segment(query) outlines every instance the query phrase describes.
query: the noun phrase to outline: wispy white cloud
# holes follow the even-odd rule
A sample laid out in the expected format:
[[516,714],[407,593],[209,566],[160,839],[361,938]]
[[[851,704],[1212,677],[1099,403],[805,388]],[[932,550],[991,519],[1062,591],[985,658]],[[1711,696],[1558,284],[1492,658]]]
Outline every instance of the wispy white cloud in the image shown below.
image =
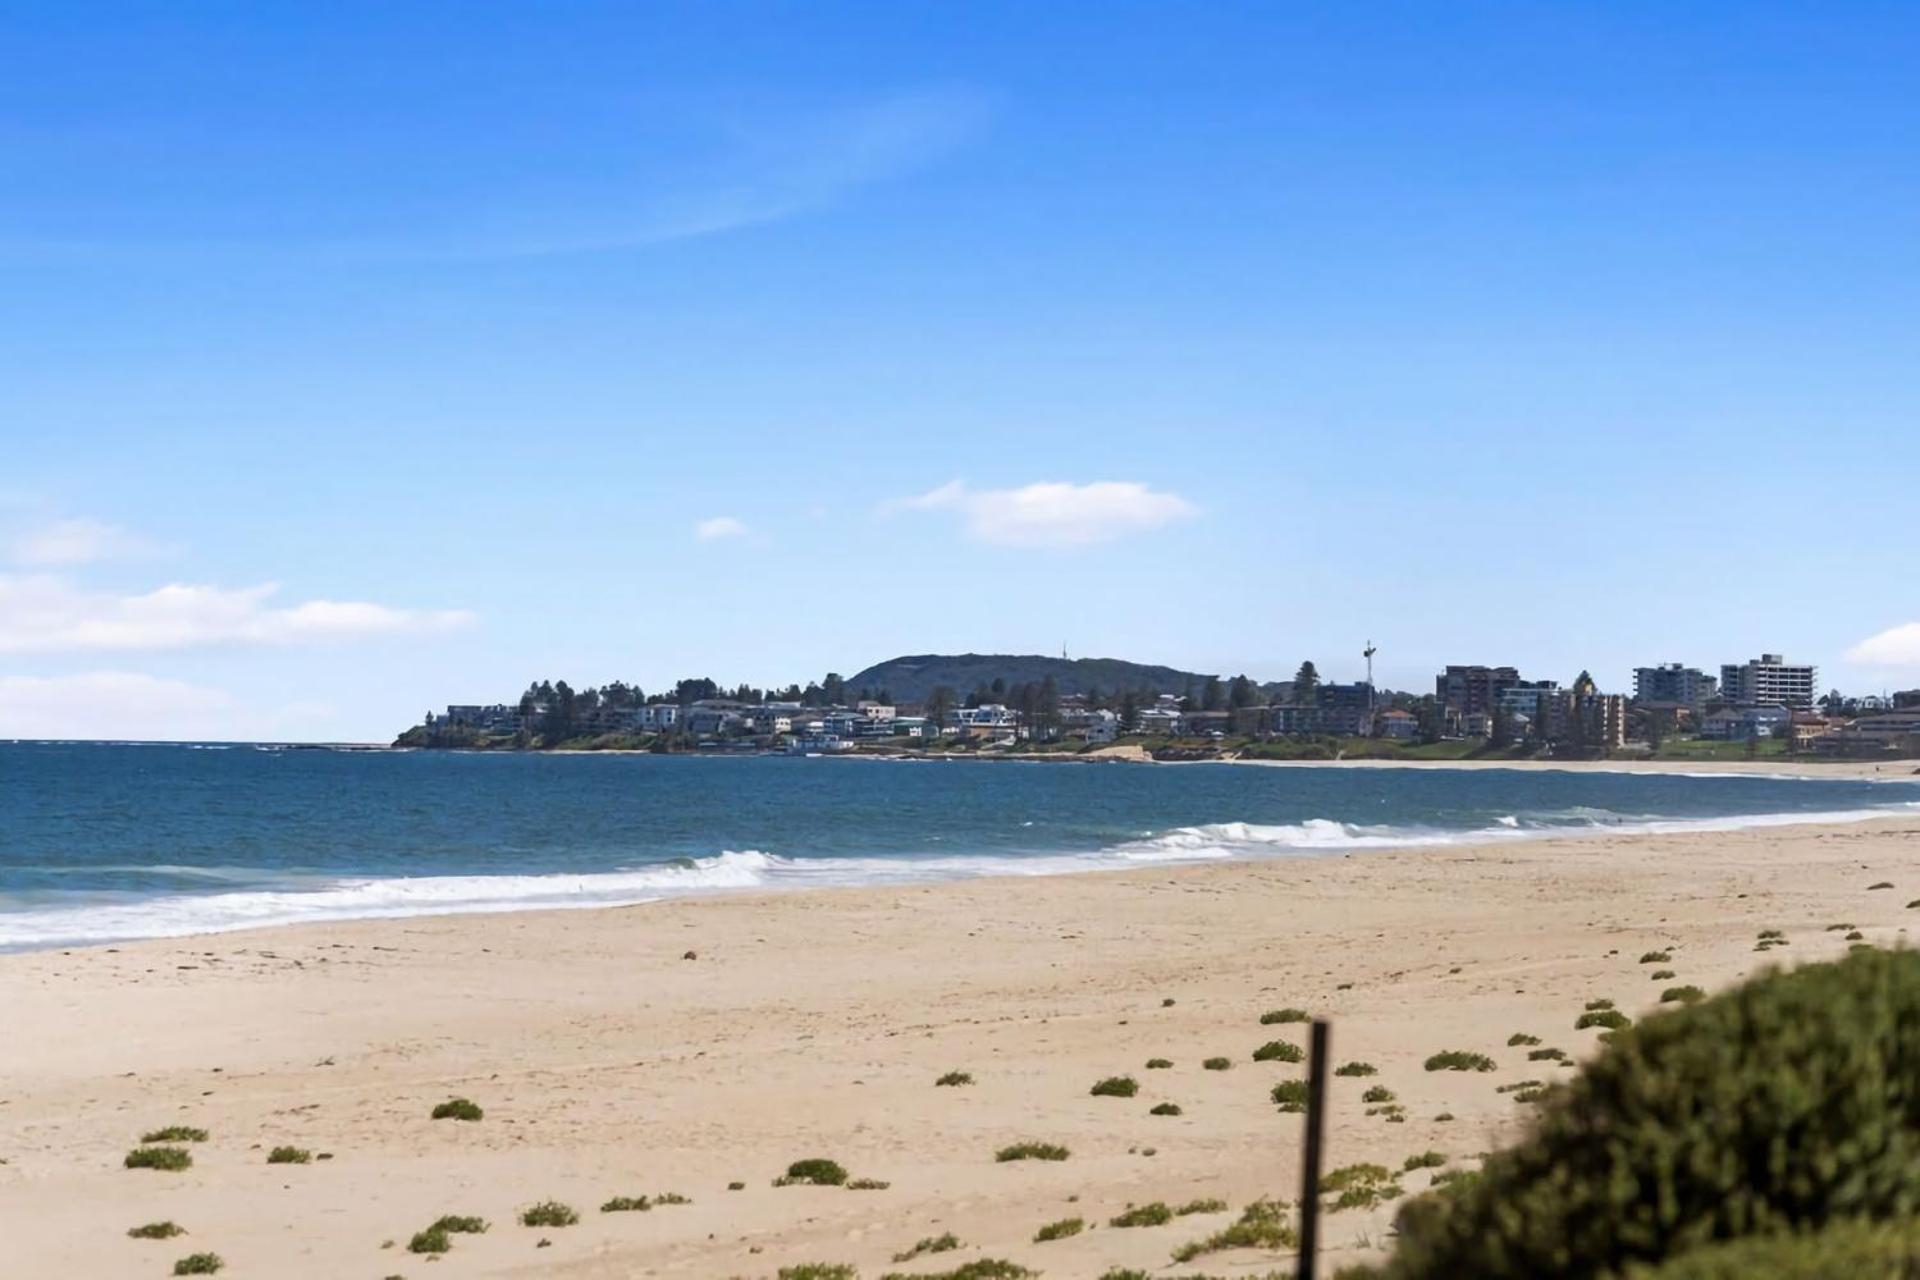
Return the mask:
[[421,611],[357,601],[312,600],[278,608],[270,602],[278,590],[276,583],[233,589],[206,585],[172,584],[142,594],[124,595],[85,589],[55,575],[0,574],[0,653],[52,653],[173,650],[218,645],[289,645],[324,643],[387,635],[444,631],[473,621],[467,611]]
[[1846,655],[1849,661],[1863,666],[1880,667],[1920,667],[1920,621],[1892,627],[1869,637],[1850,649]]
[[303,702],[280,708],[259,708],[216,689],[138,672],[109,670],[58,676],[0,675],[0,738],[164,739],[181,740],[306,737],[325,730],[334,710],[322,704]]
[[700,520],[694,526],[695,537],[701,541],[709,541],[746,536],[749,531],[748,526],[736,517],[723,515]]
[[1136,482],[1104,481],[1084,483],[1040,482],[1018,488],[975,490],[959,479],[920,495],[883,504],[882,514],[900,511],[945,511],[960,514],[966,535],[981,542],[1014,547],[1066,549],[1080,548],[1158,529],[1196,515],[1199,509],[1179,495]]
[[15,564],[36,569],[69,568],[107,560],[136,558],[157,554],[161,549],[158,545],[117,525],[86,518],[67,518],[53,521],[17,534],[8,543],[8,556]]

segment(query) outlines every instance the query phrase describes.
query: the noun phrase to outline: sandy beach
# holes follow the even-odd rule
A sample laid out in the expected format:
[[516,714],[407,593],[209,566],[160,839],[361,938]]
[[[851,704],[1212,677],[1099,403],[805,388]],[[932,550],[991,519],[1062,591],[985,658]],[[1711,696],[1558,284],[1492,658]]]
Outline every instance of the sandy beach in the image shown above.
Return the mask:
[[[1052,1276],[1094,1276],[1119,1265],[1165,1274],[1263,1275],[1288,1255],[1230,1250],[1171,1267],[1175,1247],[1211,1235],[1257,1195],[1296,1196],[1302,1118],[1276,1112],[1268,1091],[1303,1068],[1250,1057],[1267,1040],[1305,1041],[1301,1025],[1260,1025],[1263,1011],[1294,1006],[1334,1018],[1334,1061],[1372,1063],[1377,1075],[1335,1080],[1329,1162],[1401,1165],[1430,1149],[1458,1168],[1519,1132],[1529,1108],[1501,1088],[1567,1071],[1507,1042],[1522,1031],[1578,1057],[1596,1048],[1596,1031],[1573,1029],[1586,1001],[1604,997],[1640,1017],[1677,983],[1715,989],[1761,967],[1844,954],[1846,923],[1878,945],[1902,942],[1920,894],[1920,818],[1684,836],[1577,839],[861,890],[745,895],[617,909],[362,922],[0,957],[0,1228],[11,1275],[161,1277],[187,1252],[217,1251],[233,1277],[765,1276],[804,1261],[855,1263],[863,1274],[936,1272],[976,1257],[1009,1258]],[[123,1169],[141,1134],[171,1124],[207,1129],[184,1173]],[[1326,1234],[1332,1261],[1372,1257],[1384,1241],[1392,1207],[1332,1214]],[[405,1250],[414,1232],[449,1212],[490,1220],[435,1263]],[[771,1185],[791,1161],[827,1157],[884,1189]],[[1107,1225],[1129,1205],[1211,1198],[1231,1207],[1145,1228]],[[516,1212],[550,1198],[579,1210],[577,1226],[529,1229]],[[1426,1072],[1426,1056],[1449,1048],[1489,1054],[1493,1072]],[[1026,1139],[1065,1145],[1064,1162],[996,1162],[997,1149]],[[458,1094],[485,1108],[481,1122],[430,1121],[433,1105]],[[610,1196],[689,1196],[644,1212],[599,1212]],[[1381,1084],[1397,1095],[1405,1120],[1369,1114],[1362,1091]],[[918,1241],[950,1232],[964,1247],[893,1264]],[[1094,1082],[1120,1074],[1140,1082],[1135,1098],[1089,1096]],[[166,1241],[129,1239],[129,1227],[173,1220],[189,1234]],[[1087,1231],[1034,1244],[1039,1226],[1076,1216]],[[279,1144],[314,1152],[311,1164],[268,1165]],[[1784,930],[1785,952],[1754,951],[1761,929]],[[1434,1176],[1423,1168],[1398,1179],[1410,1195]],[[936,1087],[948,1071],[970,1072],[972,1085]]]

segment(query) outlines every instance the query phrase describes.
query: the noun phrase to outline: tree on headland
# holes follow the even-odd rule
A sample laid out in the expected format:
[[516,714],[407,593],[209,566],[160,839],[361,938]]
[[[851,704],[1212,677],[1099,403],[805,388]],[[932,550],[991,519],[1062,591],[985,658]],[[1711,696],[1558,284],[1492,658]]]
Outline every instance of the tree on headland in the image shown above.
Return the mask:
[[1229,686],[1228,702],[1230,707],[1235,710],[1254,705],[1257,697],[1257,687],[1246,675],[1242,674],[1234,677]]
[[924,705],[924,713],[929,721],[936,729],[942,726],[955,707],[957,699],[956,691],[950,686],[941,685],[935,687],[929,694]]
[[1217,676],[1209,676],[1204,684],[1201,699],[1201,711],[1216,711],[1222,709],[1224,698],[1222,686]]
[[1135,691],[1130,689],[1122,691],[1118,709],[1119,727],[1122,732],[1130,733],[1138,731],[1141,705],[1140,695]]
[[1294,678],[1292,692],[1293,701],[1300,705],[1314,705],[1317,701],[1317,690],[1321,680],[1315,664],[1310,660],[1302,662]]

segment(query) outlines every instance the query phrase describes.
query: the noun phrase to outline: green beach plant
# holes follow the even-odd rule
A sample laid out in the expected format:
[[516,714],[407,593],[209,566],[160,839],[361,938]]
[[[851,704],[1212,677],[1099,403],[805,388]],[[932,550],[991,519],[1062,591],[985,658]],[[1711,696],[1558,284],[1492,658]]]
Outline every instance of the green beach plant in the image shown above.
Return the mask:
[[1277,1040],[1267,1042],[1255,1050],[1251,1056],[1255,1062],[1277,1061],[1287,1063],[1301,1063],[1304,1059],[1304,1052],[1299,1046],[1290,1042]]
[[1506,1044],[1510,1047],[1537,1045],[1541,1042],[1539,1037],[1528,1033],[1518,1032],[1510,1036]]
[[1024,1141],[1001,1148],[995,1153],[996,1162],[1012,1162],[1026,1160],[1063,1161],[1069,1158],[1070,1153],[1067,1147],[1058,1144],[1032,1141]]
[[1155,1116],[1178,1116],[1183,1114],[1182,1109],[1177,1103],[1164,1102],[1151,1107],[1149,1114]]
[[407,1246],[408,1251],[415,1254],[436,1255],[448,1252],[452,1246],[449,1234],[443,1227],[431,1226],[414,1234]]
[[1261,1025],[1272,1025],[1307,1022],[1312,1020],[1306,1010],[1295,1008],[1285,1008],[1267,1011],[1259,1019]]
[[974,1084],[974,1078],[970,1073],[963,1071],[949,1071],[938,1078],[934,1083],[939,1087],[956,1087]]
[[1145,1068],[1150,1070],[1169,1069],[1174,1065],[1169,1059],[1157,1057],[1146,1061]]
[[1450,1071],[1464,1071],[1487,1072],[1497,1069],[1495,1062],[1485,1054],[1459,1050],[1448,1050],[1433,1054],[1425,1060],[1424,1069],[1430,1072],[1445,1070]]
[[452,1119],[462,1121],[480,1121],[483,1117],[484,1113],[481,1107],[466,1098],[456,1097],[438,1104],[432,1109],[431,1116],[432,1120]]
[[1050,1242],[1079,1234],[1085,1227],[1084,1219],[1080,1217],[1069,1217],[1045,1224],[1038,1229],[1033,1238],[1035,1243]]
[[1621,1030],[1631,1025],[1631,1020],[1615,1009],[1609,1008],[1584,1012],[1576,1019],[1574,1030],[1582,1030],[1594,1027],[1599,1027],[1611,1030]]
[[1163,1225],[1173,1219],[1174,1214],[1171,1208],[1163,1202],[1155,1202],[1131,1207],[1109,1220],[1109,1227],[1127,1228]]
[[1377,1074],[1377,1070],[1373,1064],[1362,1061],[1350,1061],[1336,1068],[1334,1074],[1341,1077],[1369,1077]]
[[1291,1249],[1297,1246],[1298,1240],[1281,1203],[1263,1198],[1248,1204],[1237,1221],[1202,1239],[1179,1247],[1172,1255],[1174,1262],[1184,1263],[1206,1254],[1233,1249],[1250,1248],[1276,1250]]
[[175,1125],[148,1132],[143,1135],[139,1141],[143,1144],[187,1142],[205,1142],[208,1138],[208,1132],[202,1128],[180,1125]]
[[124,1167],[131,1169],[149,1169],[167,1171],[181,1171],[191,1167],[193,1160],[191,1153],[185,1148],[173,1146],[142,1146],[128,1152],[123,1161]]
[[1362,1093],[1362,1101],[1369,1104],[1377,1104],[1392,1103],[1397,1099],[1394,1092],[1384,1085],[1372,1085]]
[[210,1252],[199,1252],[182,1258],[175,1262],[172,1274],[179,1276],[214,1274],[222,1270],[225,1264],[223,1259],[217,1254]]
[[1300,1113],[1305,1111],[1309,1096],[1307,1082],[1299,1080],[1287,1080],[1274,1085],[1270,1092],[1271,1099],[1282,1113]]
[[269,1153],[266,1160],[267,1164],[308,1164],[312,1158],[310,1151],[292,1146],[283,1145],[273,1148]]
[[183,1228],[171,1220],[148,1223],[128,1229],[127,1236],[137,1239],[169,1239],[185,1233]]
[[836,1161],[822,1158],[808,1158],[791,1163],[783,1176],[775,1180],[774,1186],[803,1185],[840,1186],[846,1184],[848,1177],[847,1170]]
[[963,1247],[960,1240],[953,1232],[946,1232],[940,1236],[923,1238],[908,1249],[893,1255],[892,1259],[893,1263],[903,1263],[924,1255],[952,1251]]
[[1116,1076],[1106,1078],[1095,1083],[1089,1091],[1091,1096],[1130,1098],[1135,1096],[1139,1088],[1138,1083],[1132,1076]]
[[554,1228],[571,1226],[579,1222],[578,1213],[565,1203],[554,1200],[546,1200],[533,1205],[519,1213],[520,1224],[527,1227]]
[[1204,1059],[1202,1065],[1204,1069],[1211,1071],[1225,1071],[1230,1069],[1232,1065],[1231,1059],[1223,1056],[1215,1056]]

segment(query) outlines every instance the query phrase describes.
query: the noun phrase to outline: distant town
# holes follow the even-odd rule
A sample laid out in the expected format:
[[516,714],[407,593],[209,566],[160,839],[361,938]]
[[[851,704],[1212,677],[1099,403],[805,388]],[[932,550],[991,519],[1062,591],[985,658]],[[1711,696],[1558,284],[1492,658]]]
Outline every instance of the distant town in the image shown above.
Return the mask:
[[[1292,680],[1265,684],[1099,660],[1096,669],[1125,681],[1133,671],[1179,687],[1098,688],[1081,678],[1089,662],[1031,658],[900,659],[869,670],[924,682],[951,662],[977,674],[1000,664],[1007,672],[965,688],[936,683],[916,697],[896,699],[885,685],[859,684],[831,674],[821,682],[774,691],[691,678],[653,695],[622,682],[576,690],[563,681],[536,683],[512,703],[452,704],[399,736],[396,746],[484,750],[621,750],[843,754],[1149,755],[1159,759],[1248,758],[1731,758],[1776,755],[1862,759],[1920,757],[1920,688],[1883,696],[1819,694],[1818,668],[1769,653],[1719,667],[1717,676],[1677,662],[1637,668],[1631,694],[1602,691],[1585,671],[1569,682],[1524,678],[1514,666],[1450,665],[1436,675],[1431,694],[1378,689],[1372,682],[1322,682],[1313,662],[1302,663]],[[1037,663],[1050,668],[1040,679],[1012,679]]]

